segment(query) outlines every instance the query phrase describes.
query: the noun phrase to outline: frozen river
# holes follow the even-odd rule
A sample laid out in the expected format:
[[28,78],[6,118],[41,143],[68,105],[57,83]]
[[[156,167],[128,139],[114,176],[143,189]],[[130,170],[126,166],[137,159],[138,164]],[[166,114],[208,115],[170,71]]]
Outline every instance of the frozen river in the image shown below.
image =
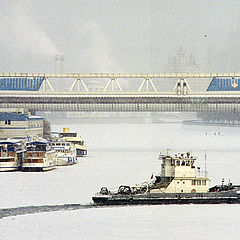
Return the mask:
[[[234,184],[240,184],[240,129],[236,127],[206,126],[194,126],[177,123],[147,124],[69,124],[51,126],[53,131],[61,131],[63,127],[69,127],[71,131],[78,131],[86,142],[88,150],[88,156],[80,159],[79,164],[71,166],[58,168],[53,171],[43,173],[39,172],[30,173],[24,172],[1,173],[0,179],[1,189],[0,208],[65,204],[74,203],[87,204],[91,203],[91,196],[103,186],[114,187],[124,184],[135,184],[150,179],[152,174],[158,174],[160,170],[159,152],[167,148],[177,151],[192,151],[198,158],[197,164],[204,170],[204,150],[207,154],[207,169],[212,180],[211,185],[220,184],[223,177],[227,183],[231,179]],[[15,216],[0,219],[1,226],[0,231],[0,239],[135,239],[165,238],[170,239],[239,239],[240,233],[238,229],[240,217],[240,205],[186,205],[180,206],[172,205],[170,206],[146,206],[81,209],[72,211],[63,211]]]

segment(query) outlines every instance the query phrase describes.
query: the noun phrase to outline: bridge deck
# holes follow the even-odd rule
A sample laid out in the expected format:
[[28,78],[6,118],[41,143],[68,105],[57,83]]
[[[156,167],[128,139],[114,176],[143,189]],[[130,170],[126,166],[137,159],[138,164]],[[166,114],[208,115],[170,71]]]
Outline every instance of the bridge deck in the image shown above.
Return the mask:
[[96,96],[88,97],[84,96],[80,97],[72,96],[61,96],[57,97],[53,96],[37,96],[33,97],[25,96],[13,97],[4,96],[0,98],[0,108],[26,108],[35,111],[137,111],[178,111],[215,111],[236,112],[240,112],[240,97],[234,96],[226,96],[222,97],[210,96],[171,96],[123,96]]

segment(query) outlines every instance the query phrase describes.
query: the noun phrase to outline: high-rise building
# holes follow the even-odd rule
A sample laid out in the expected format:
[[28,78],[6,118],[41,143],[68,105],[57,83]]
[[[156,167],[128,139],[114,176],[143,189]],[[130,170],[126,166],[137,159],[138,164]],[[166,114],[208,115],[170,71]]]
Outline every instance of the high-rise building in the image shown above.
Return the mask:
[[181,46],[177,52],[177,55],[174,57],[170,57],[168,58],[168,62],[165,66],[165,72],[172,73],[193,73],[200,72],[200,65],[196,63],[196,61],[193,55],[191,53],[190,57],[186,55]]

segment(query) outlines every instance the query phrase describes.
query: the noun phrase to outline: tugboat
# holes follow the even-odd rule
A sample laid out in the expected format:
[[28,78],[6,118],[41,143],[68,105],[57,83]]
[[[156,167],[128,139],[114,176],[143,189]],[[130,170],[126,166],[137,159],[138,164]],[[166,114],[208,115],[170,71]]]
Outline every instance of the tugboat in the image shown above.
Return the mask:
[[201,171],[199,167],[195,167],[196,158],[189,152],[185,153],[179,153],[172,156],[169,154],[160,155],[159,157],[162,161],[161,168],[161,174],[156,176],[150,181],[132,187],[130,186],[121,185],[116,191],[110,191],[107,187],[102,187],[99,193],[96,193],[94,197],[92,198],[95,204],[102,205],[151,204],[209,204],[232,203],[240,203],[240,185],[234,185],[231,183],[225,186],[223,181],[222,185],[209,188],[209,180],[207,171]]

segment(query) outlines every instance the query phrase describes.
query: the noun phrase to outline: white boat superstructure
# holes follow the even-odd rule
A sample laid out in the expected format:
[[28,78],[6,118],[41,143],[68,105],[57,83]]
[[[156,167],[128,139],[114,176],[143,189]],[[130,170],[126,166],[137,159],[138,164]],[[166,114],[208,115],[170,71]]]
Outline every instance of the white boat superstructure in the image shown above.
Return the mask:
[[59,140],[53,140],[55,141],[51,141],[51,147],[56,151],[57,155],[56,165],[58,166],[71,165],[78,162],[77,161],[76,149],[73,143],[67,141]]
[[72,143],[73,143],[73,144],[76,149],[76,155],[77,157],[81,157],[87,155],[87,150],[85,145],[84,147],[84,142],[81,137],[63,137],[62,139],[65,141]]
[[23,171],[42,171],[53,170],[56,166],[56,154],[55,150],[52,150],[50,144],[47,140],[43,139],[39,140],[37,140],[26,144],[27,152],[26,156],[23,161],[22,168]]
[[173,155],[165,154],[159,156],[162,161],[161,168],[161,176],[156,176],[155,185],[154,187],[150,189],[150,193],[204,193],[208,192],[209,186],[209,180],[207,171],[205,169],[204,171],[200,170],[200,167],[195,167],[196,157],[193,157],[191,153],[187,152],[188,153],[180,153]]
[[77,133],[75,132],[69,132],[69,129],[67,128],[63,128],[63,132],[58,133],[60,139],[64,140],[62,141],[67,141],[73,143],[76,149],[76,153],[77,157],[81,157],[87,155],[87,150],[83,140],[81,137],[77,136]]
[[25,153],[22,141],[13,139],[6,139],[8,140],[4,140],[0,141],[0,171],[11,171],[20,170],[22,165],[22,163],[24,156]]

